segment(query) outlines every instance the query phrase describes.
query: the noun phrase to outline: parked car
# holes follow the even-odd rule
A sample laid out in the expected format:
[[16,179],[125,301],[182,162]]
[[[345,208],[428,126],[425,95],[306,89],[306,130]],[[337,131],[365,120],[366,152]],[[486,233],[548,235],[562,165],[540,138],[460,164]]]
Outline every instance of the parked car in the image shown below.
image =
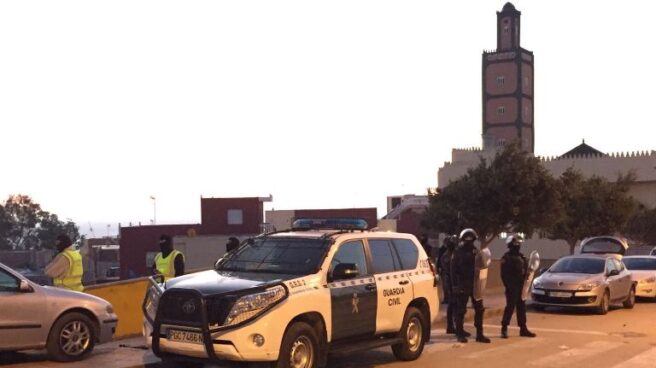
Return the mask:
[[100,298],[87,294],[46,286],[41,286],[29,280],[19,273],[0,263],[0,351],[15,351],[46,348],[51,359],[59,361],[71,361],[83,359],[92,351],[96,343],[102,343],[112,340],[118,321],[111,304]]
[[533,302],[537,309],[541,309],[547,306],[553,306],[587,308],[593,308],[600,314],[607,314],[610,304],[621,303],[627,308],[633,308],[635,302],[636,284],[631,277],[631,273],[615,255],[602,255],[584,254],[564,257],[555,262],[546,272],[534,280],[533,284],[532,295]]
[[630,256],[624,258],[623,261],[628,269],[631,271],[633,280],[637,284],[636,292],[636,296],[641,297],[656,298],[656,256]]
[[169,280],[162,285],[153,281],[143,305],[146,342],[162,360],[199,358],[229,361],[276,361],[279,368],[312,368],[325,365],[329,354],[353,354],[356,350],[389,346],[398,359],[408,361],[418,359],[430,337],[430,327],[438,315],[437,281],[434,268],[423,248],[414,235],[391,232],[368,231],[365,220],[334,219],[330,220],[297,220],[291,230],[259,236],[247,241],[218,261],[214,270],[187,275]]
[[615,255],[620,259],[625,255],[629,245],[626,239],[612,236],[597,236],[584,239],[581,243],[580,250],[580,254],[611,254]]

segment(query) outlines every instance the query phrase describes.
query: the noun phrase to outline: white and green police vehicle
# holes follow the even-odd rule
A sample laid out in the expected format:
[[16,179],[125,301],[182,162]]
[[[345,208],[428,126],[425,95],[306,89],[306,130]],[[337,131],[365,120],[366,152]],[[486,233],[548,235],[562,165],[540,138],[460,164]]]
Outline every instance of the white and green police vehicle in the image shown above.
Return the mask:
[[292,230],[261,235],[248,240],[216,263],[215,269],[183,276],[160,283],[153,281],[144,301],[144,334],[154,353],[165,361],[186,360],[195,358],[223,361],[273,362],[274,367],[312,368],[326,366],[329,355],[348,353],[363,349],[391,346],[394,354],[399,360],[415,360],[421,355],[424,345],[430,338],[430,327],[438,315],[437,281],[432,263],[415,237],[409,234],[368,230],[365,220],[334,219],[330,220],[296,220]]

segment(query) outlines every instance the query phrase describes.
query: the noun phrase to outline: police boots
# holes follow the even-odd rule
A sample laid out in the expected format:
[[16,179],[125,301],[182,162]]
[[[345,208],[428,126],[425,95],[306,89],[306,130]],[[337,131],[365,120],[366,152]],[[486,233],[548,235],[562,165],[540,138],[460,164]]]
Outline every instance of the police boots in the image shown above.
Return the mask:
[[508,337],[508,330],[507,326],[502,326],[501,331],[501,338],[507,339]]
[[491,341],[488,337],[484,336],[482,331],[478,332],[477,331],[476,341],[482,343],[490,343]]
[[524,337],[528,337],[532,338],[537,336],[537,335],[529,330],[528,329],[526,326],[522,326],[520,329],[520,336]]

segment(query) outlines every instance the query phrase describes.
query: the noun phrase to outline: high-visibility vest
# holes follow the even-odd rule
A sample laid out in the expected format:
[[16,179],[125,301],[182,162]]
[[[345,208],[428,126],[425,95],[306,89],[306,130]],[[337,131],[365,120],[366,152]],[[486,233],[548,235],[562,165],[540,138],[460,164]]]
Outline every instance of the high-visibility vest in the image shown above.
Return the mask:
[[155,265],[157,270],[159,274],[163,275],[165,280],[175,277],[175,269],[174,262],[177,255],[181,255],[183,258],[183,263],[185,259],[183,253],[177,250],[173,250],[167,257],[163,257],[162,252],[158,253],[155,258]]
[[82,292],[84,289],[82,282],[83,271],[83,266],[82,257],[78,251],[70,249],[68,249],[60,253],[69,261],[69,267],[64,276],[60,278],[54,278],[53,281],[54,286],[71,290]]

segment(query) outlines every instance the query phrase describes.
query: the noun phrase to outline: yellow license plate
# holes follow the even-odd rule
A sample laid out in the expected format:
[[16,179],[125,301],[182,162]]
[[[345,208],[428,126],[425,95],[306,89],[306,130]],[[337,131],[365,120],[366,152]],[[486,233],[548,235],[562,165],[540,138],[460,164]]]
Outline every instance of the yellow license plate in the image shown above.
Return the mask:
[[181,330],[169,329],[167,336],[168,340],[179,342],[199,344],[203,344],[203,337],[201,333]]

